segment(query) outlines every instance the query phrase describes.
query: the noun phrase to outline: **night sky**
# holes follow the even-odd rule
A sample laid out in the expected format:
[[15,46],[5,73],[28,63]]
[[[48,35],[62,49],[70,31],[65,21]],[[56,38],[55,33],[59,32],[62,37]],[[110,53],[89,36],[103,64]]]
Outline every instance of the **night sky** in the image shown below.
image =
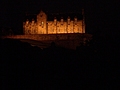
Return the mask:
[[13,28],[13,29],[18,31],[22,29],[22,25],[24,18],[27,12],[28,13],[38,14],[40,10],[42,10],[46,12],[54,13],[65,12],[78,12],[83,8],[85,9],[86,23],[86,32],[89,33],[101,33],[106,32],[105,31],[109,33],[113,32],[113,28],[117,30],[117,26],[116,22],[118,21],[118,16],[119,10],[118,6],[119,0],[109,1],[109,2],[101,0],[97,1],[97,0],[95,2],[90,0],[89,1],[85,0],[4,0],[0,1],[0,27],[9,27]]
[[[65,13],[72,12],[79,12],[83,7],[85,10],[86,32],[93,35],[93,39],[85,45],[78,41],[79,45],[74,51],[60,47],[57,47],[56,43],[52,42],[50,47],[43,49],[36,47],[31,46],[30,44],[21,42],[22,41],[8,39],[0,40],[0,50],[1,54],[0,59],[0,63],[2,67],[1,72],[2,76],[2,90],[24,90],[28,88],[30,90],[34,90],[37,88],[43,88],[43,90],[50,88],[59,88],[59,90],[62,88],[74,90],[82,87],[84,90],[88,90],[94,88],[103,90],[107,90],[112,87],[117,89],[119,84],[118,82],[119,78],[119,68],[120,64],[119,62],[119,58],[120,39],[118,38],[120,30],[119,25],[120,27],[119,11],[120,13],[119,2],[120,0],[93,0],[95,1],[89,0],[0,0],[0,28],[1,32],[3,27],[7,28],[9,27],[17,33],[22,33],[23,29],[23,23],[26,13],[34,14],[38,14],[42,10],[46,12],[54,13],[67,12]],[[74,40],[70,41],[66,39],[68,47],[71,41],[73,46]],[[81,40],[84,38],[82,33],[81,35]],[[60,41],[60,44],[64,43],[64,39],[63,42]],[[40,42],[42,46],[44,42]],[[2,34],[0,32],[0,38]],[[45,41],[45,45],[48,43]],[[58,43],[57,40],[54,41]]]

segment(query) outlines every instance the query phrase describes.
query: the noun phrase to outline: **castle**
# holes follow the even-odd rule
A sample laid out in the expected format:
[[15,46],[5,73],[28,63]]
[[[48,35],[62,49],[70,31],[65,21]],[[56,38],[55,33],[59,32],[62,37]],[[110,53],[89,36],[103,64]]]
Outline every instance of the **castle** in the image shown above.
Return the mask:
[[[82,14],[80,13],[75,15],[74,14],[70,15],[68,14],[63,15],[59,13],[58,13],[54,15],[50,16],[49,13],[47,15],[45,12],[41,11],[37,16],[37,18],[35,14],[34,16],[27,15],[26,19],[27,20],[23,22],[23,31],[24,35],[16,35],[4,36],[1,38],[8,38],[15,39],[24,40],[34,46],[37,43],[32,43],[28,41],[30,40],[34,40],[35,42],[38,41],[42,41],[43,44],[44,42],[46,46],[47,45],[54,41],[57,46],[68,48],[71,49],[76,49],[76,47],[80,45],[80,43],[86,44],[85,43],[86,40],[90,41],[92,39],[92,35],[90,34],[85,33],[85,23],[84,10],[82,10]],[[42,48],[43,48],[43,45],[37,45]],[[64,16],[64,20],[62,17],[60,16]],[[46,43],[47,41],[47,44]]]
[[78,20],[77,16],[76,18],[75,16],[73,20],[71,20],[71,19],[68,15],[67,20],[64,20],[62,17],[58,22],[57,18],[53,18],[53,21],[48,20],[47,17],[46,13],[42,11],[38,14],[36,20],[32,19],[32,21],[29,21],[28,19],[24,22],[23,23],[23,31],[25,35],[36,34],[57,34],[72,33],[85,33],[85,21],[84,14],[84,10],[82,10],[82,20]]

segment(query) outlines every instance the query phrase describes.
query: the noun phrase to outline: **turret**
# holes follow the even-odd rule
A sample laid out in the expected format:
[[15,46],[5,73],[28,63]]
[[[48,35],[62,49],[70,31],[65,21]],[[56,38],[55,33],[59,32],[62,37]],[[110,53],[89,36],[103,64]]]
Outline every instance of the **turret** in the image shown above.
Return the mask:
[[61,16],[61,24],[63,25],[64,20]]
[[68,25],[70,25],[70,17],[67,18]]
[[34,21],[36,20],[32,19],[32,25],[36,22]]
[[74,18],[75,26],[77,23],[77,17]]
[[27,18],[26,23],[27,26],[29,24],[29,20]]
[[55,16],[54,18],[54,25],[58,24],[57,23],[57,20]]

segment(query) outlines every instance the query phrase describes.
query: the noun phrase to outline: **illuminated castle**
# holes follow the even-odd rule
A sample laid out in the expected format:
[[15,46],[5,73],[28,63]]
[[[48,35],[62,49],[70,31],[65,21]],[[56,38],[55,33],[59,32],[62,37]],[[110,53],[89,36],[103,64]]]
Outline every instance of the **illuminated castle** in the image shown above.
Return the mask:
[[65,20],[62,18],[59,20],[56,19],[58,18],[53,18],[53,21],[51,20],[52,21],[48,20],[48,19],[47,15],[42,11],[38,14],[36,20],[32,19],[32,21],[27,20],[24,22],[23,23],[23,31],[25,35],[30,34],[55,34],[70,33],[85,33],[85,25],[84,14],[84,10],[82,10],[82,21],[80,18],[80,21],[77,17],[73,17],[75,18],[71,20],[71,17],[67,17],[67,20]]

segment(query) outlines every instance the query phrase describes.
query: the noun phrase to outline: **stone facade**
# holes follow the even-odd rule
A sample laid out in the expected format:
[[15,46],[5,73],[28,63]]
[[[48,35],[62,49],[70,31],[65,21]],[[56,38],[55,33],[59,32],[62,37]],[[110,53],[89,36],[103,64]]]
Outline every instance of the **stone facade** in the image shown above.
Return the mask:
[[57,18],[53,18],[55,19],[52,21],[48,21],[47,19],[47,15],[42,11],[37,15],[37,19],[35,22],[34,18],[31,22],[28,20],[25,21],[27,22],[23,22],[23,30],[25,31],[23,31],[25,35],[30,34],[55,34],[70,33],[85,33],[85,22],[84,17],[84,13],[82,10],[83,18],[82,20],[78,20],[75,16],[74,20],[71,20],[69,16],[67,19],[68,20],[64,20],[62,17],[61,20],[58,21]]

